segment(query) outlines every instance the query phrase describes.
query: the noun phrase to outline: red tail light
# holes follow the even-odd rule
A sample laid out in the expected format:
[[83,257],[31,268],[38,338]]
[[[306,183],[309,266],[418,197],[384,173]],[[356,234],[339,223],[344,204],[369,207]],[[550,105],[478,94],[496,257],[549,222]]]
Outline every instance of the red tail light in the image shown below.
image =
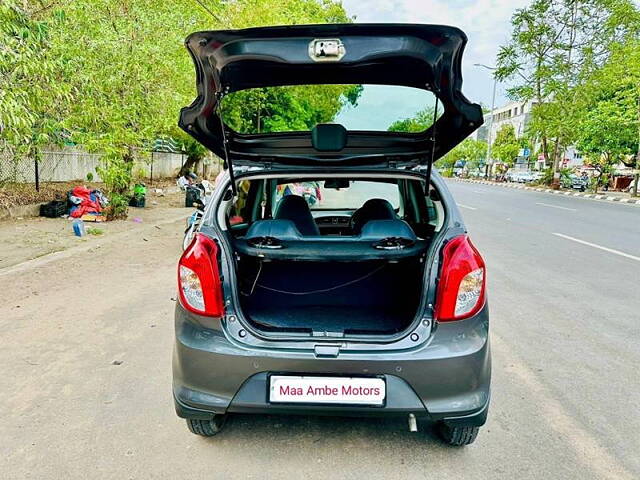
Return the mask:
[[485,299],[486,270],[482,257],[465,234],[454,238],[446,244],[443,250],[442,266],[437,296],[435,318],[441,322],[460,320],[474,315],[483,307]]
[[224,307],[221,282],[217,257],[219,249],[215,241],[205,235],[198,233],[195,239],[180,258],[178,269],[178,279],[179,295],[181,303],[185,308],[196,314],[214,317],[221,317],[224,313]]

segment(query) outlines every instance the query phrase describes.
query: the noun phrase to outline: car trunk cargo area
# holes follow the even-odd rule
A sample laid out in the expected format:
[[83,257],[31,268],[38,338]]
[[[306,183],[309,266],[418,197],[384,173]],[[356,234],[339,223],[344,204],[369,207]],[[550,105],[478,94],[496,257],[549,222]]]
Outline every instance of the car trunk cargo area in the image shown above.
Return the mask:
[[351,334],[392,334],[402,331],[412,323],[420,303],[424,263],[422,259],[423,255],[391,261],[384,259],[346,262],[322,261],[271,260],[241,254],[237,263],[240,291],[240,305],[245,317],[257,328],[273,332],[329,333],[346,335]]

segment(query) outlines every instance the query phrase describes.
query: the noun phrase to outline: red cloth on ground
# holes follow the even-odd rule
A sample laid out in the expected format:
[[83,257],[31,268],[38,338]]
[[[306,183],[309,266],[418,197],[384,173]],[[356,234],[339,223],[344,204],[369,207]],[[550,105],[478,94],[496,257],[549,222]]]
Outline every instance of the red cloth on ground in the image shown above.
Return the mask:
[[82,202],[74,210],[73,208],[70,216],[74,218],[78,218],[86,214],[96,214],[101,213],[102,209],[99,201],[91,199],[91,190],[83,186],[77,186],[72,191],[72,195],[82,199]]

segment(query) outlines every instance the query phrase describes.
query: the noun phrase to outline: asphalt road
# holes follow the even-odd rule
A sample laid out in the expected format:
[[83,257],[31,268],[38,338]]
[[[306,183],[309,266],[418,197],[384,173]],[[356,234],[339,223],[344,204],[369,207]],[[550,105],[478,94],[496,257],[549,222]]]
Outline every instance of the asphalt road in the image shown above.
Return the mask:
[[175,288],[175,264],[180,248],[182,222],[147,228],[94,248],[0,275],[0,393],[0,477],[4,479],[43,478],[49,479],[248,478],[453,479],[640,478],[639,348],[640,208],[473,184],[450,183],[473,239],[487,260],[492,314],[493,394],[489,420],[474,445],[460,449],[445,447],[423,425],[418,433],[409,433],[405,420],[348,419],[312,417],[234,416],[223,434],[208,440],[191,435],[172,411],[170,366]]

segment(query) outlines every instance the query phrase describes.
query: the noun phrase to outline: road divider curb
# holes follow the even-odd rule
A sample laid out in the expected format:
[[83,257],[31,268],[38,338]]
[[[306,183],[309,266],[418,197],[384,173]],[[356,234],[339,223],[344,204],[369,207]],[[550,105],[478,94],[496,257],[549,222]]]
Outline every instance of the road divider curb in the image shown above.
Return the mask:
[[533,191],[546,193],[557,194],[582,198],[593,199],[602,201],[623,203],[633,205],[640,205],[640,199],[632,198],[630,197],[626,198],[596,194],[592,194],[562,190],[555,190],[548,188],[532,187],[519,184],[504,182],[495,182],[483,180],[479,180],[455,178],[447,178],[445,179],[460,182],[496,186],[508,188]]

